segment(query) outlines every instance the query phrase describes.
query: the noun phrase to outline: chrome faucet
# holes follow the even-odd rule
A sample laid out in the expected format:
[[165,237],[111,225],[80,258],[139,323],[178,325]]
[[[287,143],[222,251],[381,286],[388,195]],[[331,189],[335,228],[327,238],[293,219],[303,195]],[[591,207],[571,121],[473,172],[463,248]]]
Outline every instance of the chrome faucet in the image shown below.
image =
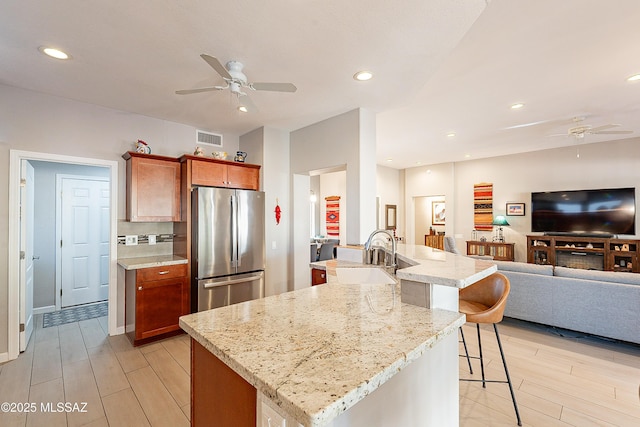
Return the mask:
[[373,242],[376,235],[382,233],[388,235],[391,241],[392,245],[391,261],[390,265],[386,265],[386,255],[385,258],[385,269],[391,270],[392,274],[395,274],[397,265],[396,262],[396,243],[395,239],[393,235],[390,231],[382,229],[378,229],[371,233],[364,246],[365,252],[365,263],[370,264],[374,263],[374,251],[371,247]]

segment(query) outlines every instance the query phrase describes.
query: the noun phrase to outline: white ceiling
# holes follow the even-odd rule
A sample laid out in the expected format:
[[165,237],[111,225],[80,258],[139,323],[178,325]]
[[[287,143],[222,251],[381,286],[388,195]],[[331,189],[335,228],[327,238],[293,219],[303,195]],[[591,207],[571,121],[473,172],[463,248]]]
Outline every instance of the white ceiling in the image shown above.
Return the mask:
[[[361,106],[378,113],[377,162],[393,168],[465,160],[526,151],[640,135],[640,82],[628,83],[626,77],[640,72],[640,0],[494,0],[486,4],[484,0],[405,0],[396,3],[382,0],[240,0],[232,1],[112,0],[105,2],[81,0],[4,0],[0,17],[0,83],[181,123],[209,131],[240,135],[264,125],[291,131]],[[200,57],[201,53],[243,62],[250,82],[292,82],[299,88],[296,93],[254,92],[249,93],[259,112],[247,115],[236,111],[237,101],[227,92],[209,92],[179,96],[174,91],[223,84],[222,80]],[[586,116],[586,123],[595,126],[616,122],[633,135],[587,136],[584,140],[546,135],[566,132],[574,116]],[[42,44],[61,48],[74,56],[71,61],[51,60],[37,50]],[[376,76],[369,82],[355,82],[351,76],[360,69],[370,69]],[[525,108],[515,111],[508,107],[515,102],[524,102]],[[541,121],[545,123],[509,129],[504,128]],[[445,135],[455,131],[454,139]]]

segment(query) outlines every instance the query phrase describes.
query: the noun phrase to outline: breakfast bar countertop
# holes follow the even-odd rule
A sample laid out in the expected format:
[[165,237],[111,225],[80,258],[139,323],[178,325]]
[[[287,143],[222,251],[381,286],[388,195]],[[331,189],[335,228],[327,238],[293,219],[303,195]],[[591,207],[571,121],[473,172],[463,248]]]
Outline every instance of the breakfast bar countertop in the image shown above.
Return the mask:
[[404,262],[406,267],[397,269],[396,275],[398,279],[402,279],[445,286],[460,288],[466,287],[496,272],[498,267],[490,260],[485,260],[452,253],[437,249],[420,245],[413,245],[399,244],[397,248],[398,263]]
[[455,312],[421,307],[402,303],[397,289],[394,309],[387,313],[393,302],[391,285],[349,285],[334,283],[329,285],[316,286],[181,317],[180,325],[191,337],[304,426],[314,427],[325,425],[364,398],[458,329],[464,322],[465,316]]

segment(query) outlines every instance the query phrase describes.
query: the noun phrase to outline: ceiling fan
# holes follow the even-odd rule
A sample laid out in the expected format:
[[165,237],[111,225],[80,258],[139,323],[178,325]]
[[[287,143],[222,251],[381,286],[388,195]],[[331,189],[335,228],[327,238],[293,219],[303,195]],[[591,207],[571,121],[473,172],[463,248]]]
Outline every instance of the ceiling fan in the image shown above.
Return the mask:
[[290,83],[249,82],[246,76],[243,72],[243,64],[237,61],[228,61],[225,66],[215,57],[205,54],[199,55],[223,78],[226,84],[223,86],[214,86],[195,89],[181,90],[174,92],[179,95],[183,95],[204,92],[229,89],[231,93],[235,94],[238,98],[240,102],[238,109],[244,112],[253,111],[258,110],[243,89],[248,89],[258,91],[296,92],[297,88],[294,84]]
[[578,139],[583,139],[587,135],[612,134],[628,134],[633,133],[633,131],[627,130],[610,130],[610,129],[621,126],[620,124],[608,124],[596,127],[583,123],[584,121],[584,117],[575,117],[573,120],[575,126],[568,129],[566,133],[549,135],[550,137],[561,136],[569,136]]

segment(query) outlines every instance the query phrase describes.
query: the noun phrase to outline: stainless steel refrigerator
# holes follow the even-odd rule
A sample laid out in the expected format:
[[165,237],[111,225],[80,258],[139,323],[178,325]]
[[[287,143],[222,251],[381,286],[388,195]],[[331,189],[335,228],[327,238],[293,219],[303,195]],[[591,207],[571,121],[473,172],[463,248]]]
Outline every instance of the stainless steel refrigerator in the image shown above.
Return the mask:
[[192,193],[192,311],[201,311],[264,297],[264,270],[265,266],[264,221],[265,206],[264,193],[256,191],[206,187],[196,187]]

